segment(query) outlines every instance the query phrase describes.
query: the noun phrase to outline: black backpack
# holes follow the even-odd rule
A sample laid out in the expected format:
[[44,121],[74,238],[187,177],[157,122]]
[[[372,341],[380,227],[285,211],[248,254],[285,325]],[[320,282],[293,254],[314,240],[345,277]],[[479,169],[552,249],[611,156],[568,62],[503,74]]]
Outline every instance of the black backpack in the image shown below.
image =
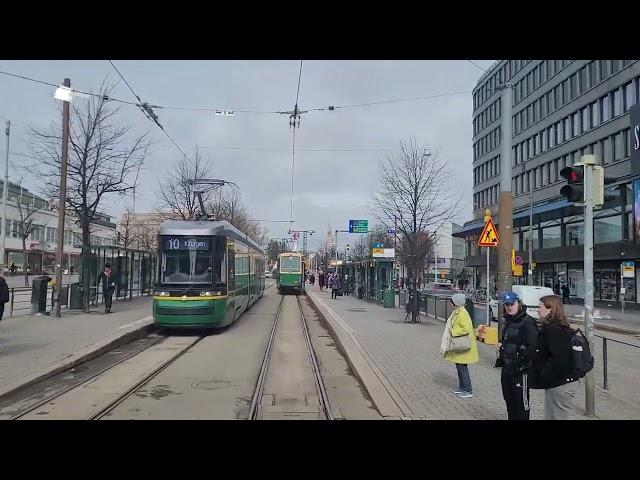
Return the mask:
[[570,339],[571,351],[570,360],[573,374],[576,379],[584,377],[587,373],[593,369],[594,365],[594,359],[590,350],[589,342],[580,329],[573,330],[573,328],[570,333]]

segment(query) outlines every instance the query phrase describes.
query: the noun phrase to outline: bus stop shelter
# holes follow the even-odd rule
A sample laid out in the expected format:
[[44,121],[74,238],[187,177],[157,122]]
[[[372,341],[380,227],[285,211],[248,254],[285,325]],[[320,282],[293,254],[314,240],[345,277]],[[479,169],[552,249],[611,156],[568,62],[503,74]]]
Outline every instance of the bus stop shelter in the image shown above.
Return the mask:
[[157,265],[155,253],[151,253],[141,250],[118,246],[98,245],[91,245],[88,260],[82,258],[80,263],[79,282],[72,286],[70,308],[81,308],[81,296],[83,279],[85,275],[89,275],[90,281],[90,301],[94,305],[103,301],[102,288],[97,288],[97,279],[105,264],[110,264],[116,277],[116,289],[114,293],[114,300],[131,298],[135,296],[148,295],[152,294]]

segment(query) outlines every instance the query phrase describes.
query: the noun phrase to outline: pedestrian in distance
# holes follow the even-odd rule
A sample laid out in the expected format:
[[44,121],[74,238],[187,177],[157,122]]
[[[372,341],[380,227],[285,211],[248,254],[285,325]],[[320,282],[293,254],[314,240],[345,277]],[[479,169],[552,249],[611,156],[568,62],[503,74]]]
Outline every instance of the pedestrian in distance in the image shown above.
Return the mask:
[[502,333],[502,337],[497,346],[498,357],[495,366],[502,368],[501,375],[501,382],[503,397],[507,407],[508,420],[529,420],[530,416],[529,395],[529,374],[533,360],[535,356],[538,337],[538,327],[536,321],[527,313],[527,309],[515,292],[507,292],[503,298],[505,324]]
[[329,279],[329,285],[328,285],[331,290],[331,298],[333,299],[337,298],[337,275],[332,273]]
[[309,280],[311,285],[313,286],[315,283],[315,275],[312,273],[310,276]]
[[96,287],[102,283],[102,286],[105,304],[105,313],[111,313],[112,302],[112,298],[116,285],[114,272],[113,272],[110,264],[105,264],[103,271],[99,274],[97,283]]
[[563,284],[562,289],[562,303],[564,304],[566,299],[566,303],[571,304],[570,301],[570,290],[567,284]]
[[567,320],[560,297],[553,295],[541,297],[539,305],[539,316],[541,327],[537,345],[538,352],[533,364],[533,382],[531,388],[545,389],[544,416],[545,420],[568,420],[579,384],[578,378],[572,370],[571,358],[572,352],[571,337],[573,332]]
[[457,293],[452,296],[450,300],[454,308],[447,321],[443,334],[441,344],[441,353],[445,359],[455,364],[457,371],[459,383],[457,388],[452,392],[461,398],[472,398],[473,394],[468,365],[473,363],[477,363],[479,359],[475,335],[470,317],[465,307],[466,298],[463,294]]
[[2,320],[4,309],[5,304],[9,302],[10,298],[9,289],[6,281],[4,277],[0,276],[0,320]]
[[9,269],[11,274],[11,277],[15,277],[15,275],[17,268],[15,264],[15,263],[12,262]]
[[321,270],[318,276],[319,286],[321,293],[324,289],[325,285],[325,275]]

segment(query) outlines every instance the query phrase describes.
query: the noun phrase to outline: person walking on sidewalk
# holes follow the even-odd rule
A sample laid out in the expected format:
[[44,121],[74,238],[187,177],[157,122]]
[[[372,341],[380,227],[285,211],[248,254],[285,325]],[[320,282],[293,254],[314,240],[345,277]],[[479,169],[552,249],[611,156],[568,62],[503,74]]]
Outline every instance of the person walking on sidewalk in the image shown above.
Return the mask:
[[572,406],[579,384],[573,373],[571,363],[571,328],[568,323],[560,297],[549,295],[541,298],[539,305],[539,317],[542,325],[537,345],[538,354],[533,364],[533,382],[530,388],[545,389],[544,416],[545,420],[568,420]]
[[325,275],[321,270],[318,276],[318,280],[320,291],[322,292],[325,286]]
[[111,313],[112,299],[113,294],[115,289],[115,276],[113,272],[110,264],[105,264],[103,271],[99,275],[96,287],[102,282],[102,286],[105,304],[105,313]]
[[10,298],[9,289],[6,281],[4,277],[0,276],[0,320],[2,320],[4,309],[5,304],[9,302]]
[[515,292],[508,292],[503,296],[505,325],[503,329],[501,341],[497,344],[498,356],[495,366],[502,367],[501,376],[502,393],[507,407],[508,420],[529,420],[530,416],[529,397],[529,373],[536,350],[538,335],[538,328],[535,320],[527,314],[527,309]]
[[9,268],[11,275],[11,277],[15,277],[15,275],[17,268],[14,262],[12,262],[10,268]]
[[466,298],[464,294],[457,293],[452,296],[450,300],[454,308],[448,319],[443,333],[441,345],[441,352],[444,358],[456,365],[459,383],[458,388],[452,392],[462,398],[472,398],[473,396],[471,380],[468,368],[468,364],[477,363],[479,359],[476,341],[472,323],[469,315],[465,307]]
[[570,290],[567,284],[563,284],[562,289],[562,303],[564,304],[566,299],[566,303],[571,304],[570,301]]

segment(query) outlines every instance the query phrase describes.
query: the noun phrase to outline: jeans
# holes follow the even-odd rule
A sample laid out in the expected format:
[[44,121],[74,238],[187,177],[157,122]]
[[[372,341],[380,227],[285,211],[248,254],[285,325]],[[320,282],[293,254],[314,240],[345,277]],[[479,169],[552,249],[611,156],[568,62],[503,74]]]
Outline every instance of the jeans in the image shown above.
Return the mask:
[[472,386],[467,364],[463,364],[455,363],[457,370],[459,382],[459,390],[470,393],[472,393]]
[[570,411],[572,410],[573,401],[578,390],[579,382],[576,381],[545,390],[544,415],[545,420],[568,420]]
[[103,291],[105,303],[105,308],[106,312],[111,310],[112,302],[112,298],[114,291],[113,287]]
[[332,299],[337,298],[337,290],[336,288],[332,288],[332,292],[331,295],[332,295],[331,297]]

